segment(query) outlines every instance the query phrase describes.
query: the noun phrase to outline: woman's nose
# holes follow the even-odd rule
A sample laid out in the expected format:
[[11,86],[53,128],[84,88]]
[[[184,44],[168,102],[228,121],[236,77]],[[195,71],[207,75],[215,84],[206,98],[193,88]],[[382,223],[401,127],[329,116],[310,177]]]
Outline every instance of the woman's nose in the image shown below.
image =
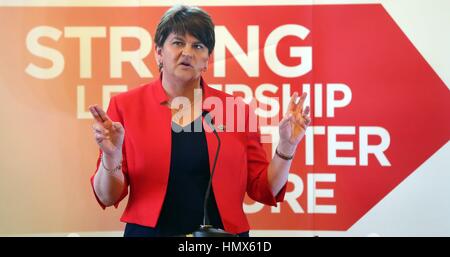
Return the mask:
[[182,55],[188,57],[192,57],[192,47],[190,45],[186,45],[182,50]]

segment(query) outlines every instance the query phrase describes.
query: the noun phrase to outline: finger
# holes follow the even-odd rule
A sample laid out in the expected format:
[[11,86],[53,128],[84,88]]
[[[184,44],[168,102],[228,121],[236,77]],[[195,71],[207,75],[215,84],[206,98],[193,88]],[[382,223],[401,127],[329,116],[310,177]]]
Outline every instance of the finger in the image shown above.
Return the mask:
[[306,125],[309,126],[311,122],[311,121],[310,117],[305,117],[304,120]]
[[95,109],[102,119],[104,121],[110,121],[112,122],[105,112],[102,108],[96,105],[95,108]]
[[96,104],[94,105],[93,106],[94,110],[95,110],[101,119],[103,123],[107,121],[108,121],[112,122],[110,118],[108,116],[103,109]]
[[95,139],[98,144],[101,144],[102,142],[105,138],[104,136],[100,134],[96,134],[95,137]]
[[304,102],[307,96],[307,94],[305,91],[301,96],[299,102],[296,106],[296,112],[302,113],[303,107]]
[[124,129],[121,123],[119,122],[113,122],[112,126],[113,130],[113,131],[122,132]]
[[92,127],[93,127],[93,129],[94,131],[99,133],[103,133],[105,132],[105,128],[104,127],[101,123],[97,122],[95,122]]
[[308,116],[310,112],[310,107],[308,106],[306,106],[303,113],[303,116]]
[[294,92],[294,93],[291,98],[288,106],[287,111],[285,115],[288,115],[288,113],[293,112],[295,109],[295,104],[296,100],[298,97],[298,92]]
[[94,135],[96,133],[101,134],[105,136],[109,136],[110,134],[110,130],[106,129],[102,126],[93,126]]
[[95,107],[95,105],[90,105],[92,106],[88,106],[90,107],[88,108],[90,112],[96,121],[102,123],[104,122],[100,115],[98,113]]
[[107,130],[101,129],[93,129],[94,133],[103,134],[104,135],[108,134]]
[[103,121],[104,128],[111,129],[113,121],[109,118],[109,117],[104,111],[102,108],[96,105],[95,108],[95,109]]

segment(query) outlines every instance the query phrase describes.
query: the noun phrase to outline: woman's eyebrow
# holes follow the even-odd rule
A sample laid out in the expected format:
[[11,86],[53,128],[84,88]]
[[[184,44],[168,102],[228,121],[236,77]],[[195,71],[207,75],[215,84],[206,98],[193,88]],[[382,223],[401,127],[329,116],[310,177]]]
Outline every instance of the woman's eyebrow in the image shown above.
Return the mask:
[[172,39],[172,40],[176,40],[185,41],[184,38],[176,36],[173,38]]
[[[178,36],[176,36],[171,39],[172,41],[175,40],[184,41],[182,42],[187,41],[183,38]],[[196,40],[191,43],[193,44],[203,44],[200,40]]]

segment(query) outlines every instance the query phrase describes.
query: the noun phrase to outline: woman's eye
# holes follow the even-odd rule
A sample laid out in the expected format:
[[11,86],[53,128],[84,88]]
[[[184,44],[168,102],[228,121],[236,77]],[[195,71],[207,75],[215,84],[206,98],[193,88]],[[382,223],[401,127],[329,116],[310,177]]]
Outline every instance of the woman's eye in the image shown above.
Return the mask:
[[199,44],[194,46],[196,50],[197,49],[203,49],[204,47],[205,46]]
[[176,41],[172,43],[177,46],[181,46],[182,44],[182,42]]

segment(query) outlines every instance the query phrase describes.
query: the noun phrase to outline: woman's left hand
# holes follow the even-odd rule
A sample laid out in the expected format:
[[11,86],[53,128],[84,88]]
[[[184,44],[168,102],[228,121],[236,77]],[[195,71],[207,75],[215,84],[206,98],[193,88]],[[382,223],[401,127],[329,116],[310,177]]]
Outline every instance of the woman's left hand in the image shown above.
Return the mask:
[[297,104],[295,103],[298,97],[298,93],[296,91],[292,97],[289,104],[288,109],[286,113],[281,121],[279,125],[280,141],[278,148],[283,154],[293,155],[298,144],[304,136],[307,128],[311,121],[309,114],[310,110],[309,106],[303,109],[303,105],[307,95],[307,93],[303,93],[299,100]]

